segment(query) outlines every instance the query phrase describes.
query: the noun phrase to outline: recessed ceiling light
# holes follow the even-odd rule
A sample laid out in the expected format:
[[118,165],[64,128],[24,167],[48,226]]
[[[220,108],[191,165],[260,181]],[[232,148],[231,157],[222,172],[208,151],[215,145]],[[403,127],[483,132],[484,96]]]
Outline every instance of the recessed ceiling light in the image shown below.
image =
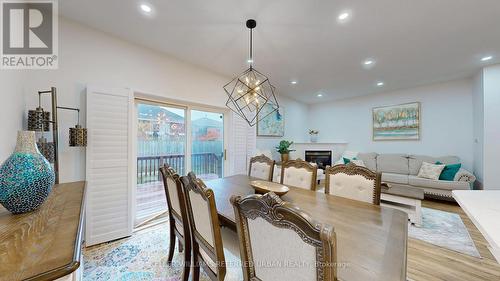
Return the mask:
[[370,69],[374,67],[376,63],[376,60],[372,58],[369,58],[365,59],[362,63],[363,68],[368,69]]
[[482,58],[481,57],[481,61],[486,62],[484,61],[488,61],[494,58],[492,57],[494,56],[486,56]]
[[380,81],[375,84],[379,87],[380,87],[384,86],[384,82],[382,81]]
[[350,20],[351,16],[351,12],[349,11],[342,11],[337,17],[337,22],[340,23],[345,23]]
[[290,83],[294,85],[298,83],[298,82],[294,80],[290,82]]
[[141,10],[146,13],[151,13],[152,11],[152,7],[146,4],[141,4],[140,7]]
[[341,22],[342,21],[343,21],[349,18],[350,14],[346,12],[342,13],[338,16],[338,18]]
[[322,96],[323,98],[323,94],[319,93],[318,92],[317,97],[321,98]]
[[363,64],[369,66],[367,65],[371,65],[374,64],[374,60],[370,59],[368,59],[364,61]]

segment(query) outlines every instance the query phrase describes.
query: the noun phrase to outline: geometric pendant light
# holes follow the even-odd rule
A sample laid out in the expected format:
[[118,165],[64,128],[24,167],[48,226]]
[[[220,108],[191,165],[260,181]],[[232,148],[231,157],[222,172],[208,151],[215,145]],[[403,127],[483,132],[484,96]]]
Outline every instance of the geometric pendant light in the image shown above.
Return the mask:
[[246,26],[250,31],[250,54],[249,59],[250,67],[224,86],[224,90],[228,96],[226,106],[245,120],[251,126],[256,125],[258,121],[279,110],[279,105],[275,93],[275,87],[271,85],[270,81],[265,75],[258,71],[253,66],[253,30],[256,26],[256,20],[250,19],[246,21]]

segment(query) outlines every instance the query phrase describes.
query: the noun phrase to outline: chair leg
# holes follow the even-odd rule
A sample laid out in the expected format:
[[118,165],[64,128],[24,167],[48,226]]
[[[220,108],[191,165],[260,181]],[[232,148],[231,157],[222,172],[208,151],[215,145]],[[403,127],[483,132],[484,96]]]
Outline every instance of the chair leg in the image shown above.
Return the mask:
[[200,270],[199,257],[198,259],[199,251],[199,247],[197,243],[193,243],[193,281],[199,281]]
[[185,246],[184,244],[184,268],[182,281],[188,281],[191,267],[191,253],[192,255],[191,246],[191,241],[188,239],[187,241],[185,238],[184,242]]
[[170,228],[170,233],[169,246],[169,250],[167,263],[170,265],[172,263],[175,247],[175,238],[176,238],[174,230],[174,226],[171,219]]
[[184,251],[184,247],[182,243],[181,239],[178,238],[179,252],[183,252]]

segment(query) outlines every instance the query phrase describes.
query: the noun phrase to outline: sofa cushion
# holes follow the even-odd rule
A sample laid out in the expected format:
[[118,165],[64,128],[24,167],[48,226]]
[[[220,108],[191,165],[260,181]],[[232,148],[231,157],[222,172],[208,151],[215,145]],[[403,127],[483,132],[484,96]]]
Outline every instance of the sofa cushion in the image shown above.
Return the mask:
[[440,162],[444,164],[455,164],[460,163],[460,159],[458,157],[454,156],[433,157],[429,156],[419,155],[409,155],[409,174],[412,175],[417,175],[423,162],[432,163]]
[[[460,169],[462,165],[461,163],[457,163],[459,164],[454,164],[446,165],[439,177],[439,180],[442,180],[453,181],[456,175]],[[436,164],[440,164],[442,162],[436,162]]]
[[377,158],[377,171],[384,173],[392,173],[408,175],[409,174],[408,159],[408,154],[379,154]]
[[409,183],[408,179],[408,175],[399,174],[391,173],[382,173],[382,181],[385,182],[396,183],[403,184],[407,184]]
[[417,176],[423,178],[431,179],[432,180],[439,180],[440,175],[446,165],[444,164],[435,164],[424,162],[423,161],[421,167]]
[[358,159],[362,160],[366,167],[371,170],[374,171],[378,170],[377,169],[376,162],[377,156],[378,154],[373,152],[371,153],[359,153],[357,157],[357,159]]
[[452,181],[432,180],[418,177],[416,176],[410,175],[408,178],[410,186],[411,185],[417,187],[423,187],[439,189],[448,190],[466,190],[470,189],[470,185],[466,182]]

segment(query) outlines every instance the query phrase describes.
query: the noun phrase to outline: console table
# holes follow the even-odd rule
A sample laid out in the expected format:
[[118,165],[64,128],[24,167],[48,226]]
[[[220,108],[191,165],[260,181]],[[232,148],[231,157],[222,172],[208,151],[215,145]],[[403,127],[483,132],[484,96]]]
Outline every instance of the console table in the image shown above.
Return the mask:
[[39,280],[43,281],[52,280],[70,281],[80,280],[80,264],[84,213],[85,181],[55,185],[47,200],[39,209],[29,213],[17,215],[12,214],[0,206],[0,280]]
[[499,263],[500,261],[500,226],[499,222],[500,212],[500,190],[455,190],[451,194],[474,224],[483,235],[489,244],[490,245],[489,249]]

